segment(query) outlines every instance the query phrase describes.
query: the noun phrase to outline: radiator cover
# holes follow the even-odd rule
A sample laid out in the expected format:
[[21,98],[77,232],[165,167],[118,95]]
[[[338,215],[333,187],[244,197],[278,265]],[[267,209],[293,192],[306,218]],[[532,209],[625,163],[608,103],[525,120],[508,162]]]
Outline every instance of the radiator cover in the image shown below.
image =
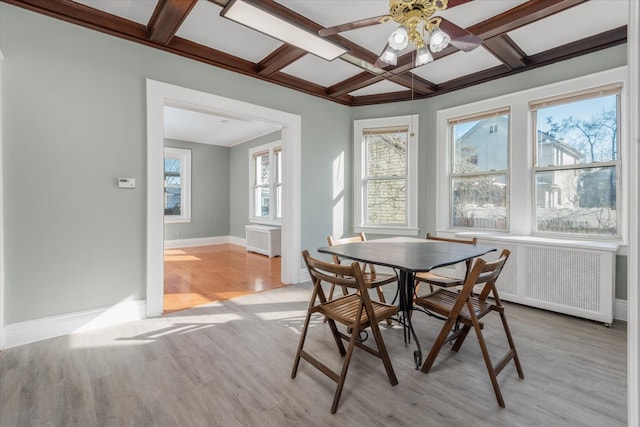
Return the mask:
[[[583,242],[564,241],[560,244],[549,244],[549,239],[536,239],[530,238],[519,242],[517,238],[509,239],[486,239],[480,238],[477,244],[496,247],[498,251],[487,255],[485,259],[495,259],[504,248],[512,252],[497,283],[498,289],[501,299],[611,324],[614,317],[615,289],[615,267],[617,244],[602,243],[590,244]],[[458,274],[463,274],[463,266],[457,266]]]

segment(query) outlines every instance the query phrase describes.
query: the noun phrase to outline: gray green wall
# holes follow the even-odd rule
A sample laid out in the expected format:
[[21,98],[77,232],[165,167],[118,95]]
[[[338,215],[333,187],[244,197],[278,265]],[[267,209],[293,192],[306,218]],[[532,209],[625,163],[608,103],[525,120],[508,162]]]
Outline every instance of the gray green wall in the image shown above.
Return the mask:
[[[366,107],[350,108],[113,37],[0,3],[0,49],[3,54],[3,142],[5,246],[5,324],[113,305],[121,301],[145,299],[146,243],[146,107],[145,78],[153,79],[299,115],[302,119],[301,247],[313,249],[325,244],[327,235],[339,229],[351,235],[352,119],[420,113],[420,187],[419,224],[422,235],[435,228],[435,209],[427,203],[435,196],[435,124],[437,110],[626,64],[626,45],[427,100]],[[240,148],[229,153],[229,234],[243,237],[246,217],[246,167],[236,170],[244,155]],[[134,177],[138,186],[132,190],[117,189],[116,177]],[[344,185],[336,185],[336,168],[344,167]],[[617,296],[623,296],[619,286]]]
[[215,237],[229,235],[229,224],[230,212],[229,205],[230,177],[229,148],[215,145],[182,141],[169,139],[164,139],[164,147],[191,149],[191,223],[165,223],[164,230],[165,240]]
[[[146,104],[145,79],[149,78],[299,115],[302,119],[302,193],[302,247],[316,247],[324,243],[331,226],[331,187],[320,182],[330,174],[323,165],[330,164],[331,151],[350,149],[350,108],[281,87],[33,13],[4,3],[0,3],[0,49],[3,53],[3,142],[5,246],[5,324],[113,305],[122,301],[144,299],[146,291]],[[119,190],[116,184],[116,177],[135,177],[137,186],[134,190]],[[314,192],[307,192],[305,185],[313,186]],[[247,210],[238,213],[246,219]]]

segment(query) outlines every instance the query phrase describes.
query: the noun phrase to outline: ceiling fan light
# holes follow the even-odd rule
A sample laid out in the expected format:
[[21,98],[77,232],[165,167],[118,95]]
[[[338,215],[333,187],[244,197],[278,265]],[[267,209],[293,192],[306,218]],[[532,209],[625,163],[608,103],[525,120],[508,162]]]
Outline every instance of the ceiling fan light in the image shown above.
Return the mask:
[[404,25],[400,25],[397,29],[393,31],[389,37],[388,42],[391,47],[396,50],[401,50],[407,47],[409,40],[407,29]]
[[395,50],[390,46],[388,46],[382,54],[379,59],[383,62],[390,65],[396,65],[397,63],[397,59],[398,55],[396,50]]
[[419,48],[418,47],[416,55],[415,64],[416,67],[427,64],[428,63],[434,61],[434,59],[431,53],[427,47],[428,46],[423,46]]
[[436,53],[442,51],[446,47],[447,47],[451,40],[450,36],[443,31],[439,28],[436,28],[431,31],[429,43],[430,48],[432,52]]

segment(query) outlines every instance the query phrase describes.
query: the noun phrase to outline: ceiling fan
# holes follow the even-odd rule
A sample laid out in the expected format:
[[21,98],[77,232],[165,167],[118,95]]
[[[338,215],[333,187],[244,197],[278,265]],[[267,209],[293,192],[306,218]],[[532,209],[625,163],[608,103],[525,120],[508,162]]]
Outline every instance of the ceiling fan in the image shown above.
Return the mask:
[[473,50],[482,44],[482,39],[442,17],[434,16],[437,12],[468,2],[472,0],[389,0],[389,13],[386,15],[369,18],[319,30],[318,34],[324,37],[351,30],[393,21],[400,24],[390,35],[387,44],[376,62],[376,67],[380,64],[389,65],[396,65],[399,52],[406,48],[410,41],[416,49],[415,66],[420,66],[434,60],[432,53],[440,52],[449,44],[465,52]]

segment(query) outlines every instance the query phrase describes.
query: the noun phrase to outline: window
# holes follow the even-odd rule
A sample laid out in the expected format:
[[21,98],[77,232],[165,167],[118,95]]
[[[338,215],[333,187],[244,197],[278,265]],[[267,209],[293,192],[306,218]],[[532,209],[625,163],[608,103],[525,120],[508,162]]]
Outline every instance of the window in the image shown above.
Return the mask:
[[282,153],[280,140],[278,142],[260,146],[249,150],[250,171],[250,220],[253,222],[272,223],[279,224],[281,219],[282,179]]
[[164,214],[165,222],[191,222],[191,194],[190,190],[191,178],[191,151],[187,149],[164,147]]
[[618,147],[620,91],[619,85],[552,99],[533,101],[530,106],[534,133],[535,163],[534,168],[535,230],[542,232],[613,236],[619,235],[617,210],[617,193],[620,164]]
[[460,227],[477,229],[508,230],[508,200],[509,188],[508,184],[509,142],[509,110],[501,110],[472,116],[449,120],[449,127],[452,146],[450,183],[451,195],[451,210],[450,227],[455,228]]
[[555,239],[624,240],[626,226],[624,213],[625,199],[624,184],[628,179],[624,129],[625,114],[624,109],[626,69],[622,67],[558,83],[439,111],[438,115],[436,175],[436,227],[438,231],[485,233],[493,232]]
[[354,124],[354,173],[355,195],[354,199],[355,231],[369,231],[373,233],[417,235],[417,140],[418,116],[414,115],[380,119],[356,120]]

